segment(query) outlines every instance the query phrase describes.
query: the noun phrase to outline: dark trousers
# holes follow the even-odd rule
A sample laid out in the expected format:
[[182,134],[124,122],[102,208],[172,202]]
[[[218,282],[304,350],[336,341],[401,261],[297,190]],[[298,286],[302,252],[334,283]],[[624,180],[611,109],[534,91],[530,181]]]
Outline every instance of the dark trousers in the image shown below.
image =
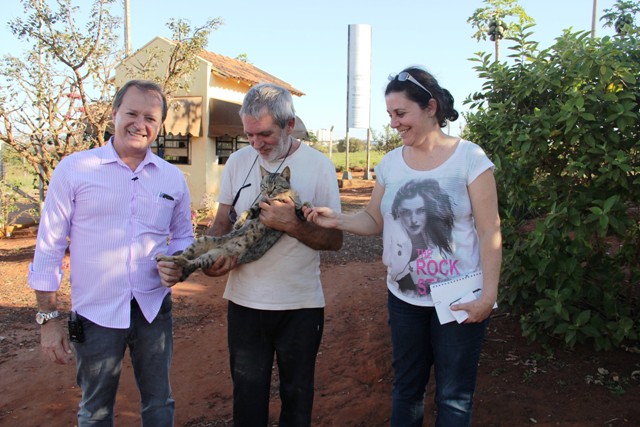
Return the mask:
[[259,310],[248,308],[229,302],[228,311],[228,341],[230,356],[230,365],[234,389],[233,394],[233,415],[235,427],[256,427],[267,426],[269,415],[269,401],[274,355],[277,363],[280,380],[279,392],[282,406],[279,421],[279,427],[297,427],[310,426],[314,392],[314,377],[315,363],[323,331],[324,317],[324,308],[318,308],[278,311]]
[[471,425],[472,407],[480,352],[488,321],[470,324],[459,324],[454,321],[441,326],[434,308],[415,306],[402,301],[389,292],[388,294],[389,322],[392,336],[394,379],[391,427],[419,427],[423,425],[425,391],[429,380],[431,367],[435,368],[436,394],[435,398],[437,409],[436,427],[467,427]]
[[141,396],[141,417],[143,427],[173,427],[174,405],[169,379],[173,347],[172,324],[172,308],[171,293],[165,297],[158,314],[151,324],[146,320],[136,301],[132,299],[131,310],[131,323],[129,329],[116,329],[103,327],[81,317],[86,339],[83,343],[73,343],[76,356],[77,370],[77,381],[82,390],[82,398],[78,415],[78,427],[110,427],[114,425],[114,406],[125,350],[129,349],[136,380]]

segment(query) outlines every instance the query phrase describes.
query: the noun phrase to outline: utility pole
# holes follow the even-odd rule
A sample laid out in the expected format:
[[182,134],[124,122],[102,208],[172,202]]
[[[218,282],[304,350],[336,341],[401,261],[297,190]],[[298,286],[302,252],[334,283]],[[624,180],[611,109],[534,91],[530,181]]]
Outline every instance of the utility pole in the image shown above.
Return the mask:
[[592,22],[591,37],[595,39],[596,33],[597,11],[597,6],[598,2],[597,0],[593,0]]
[[128,56],[131,54],[131,44],[130,37],[131,39],[130,28],[130,21],[129,4],[129,0],[124,0],[124,10],[125,20],[124,18],[125,23],[124,27],[125,35],[124,34],[125,42],[125,55]]
[[367,128],[367,133],[366,154],[366,168],[363,175],[363,179],[365,180],[369,180],[371,179],[370,164],[371,163],[370,158],[371,136],[371,128]]
[[350,180],[352,179],[352,175],[349,169],[349,125],[347,122],[347,127],[345,139],[345,168],[343,172],[343,179],[346,180]]
[[332,136],[333,134],[334,126],[333,124],[330,128],[329,133],[330,138],[329,139],[329,155],[330,161],[332,158],[332,150],[333,140]]

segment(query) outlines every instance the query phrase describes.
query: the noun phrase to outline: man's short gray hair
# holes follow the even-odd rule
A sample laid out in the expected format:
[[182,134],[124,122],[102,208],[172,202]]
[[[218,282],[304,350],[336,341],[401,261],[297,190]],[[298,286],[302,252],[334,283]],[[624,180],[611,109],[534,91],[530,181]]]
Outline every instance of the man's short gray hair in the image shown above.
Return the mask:
[[249,116],[258,119],[264,114],[265,107],[268,114],[270,114],[276,124],[283,129],[286,127],[290,120],[296,117],[291,93],[286,89],[278,85],[270,83],[263,83],[254,86],[248,91],[244,98],[242,106],[239,112],[240,117]]

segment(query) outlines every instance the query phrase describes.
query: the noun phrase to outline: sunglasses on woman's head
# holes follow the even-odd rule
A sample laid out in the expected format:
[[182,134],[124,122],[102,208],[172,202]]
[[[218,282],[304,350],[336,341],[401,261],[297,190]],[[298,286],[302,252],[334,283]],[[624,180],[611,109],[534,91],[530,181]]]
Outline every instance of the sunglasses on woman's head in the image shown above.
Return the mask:
[[425,91],[433,98],[433,95],[430,90],[429,90],[417,80],[407,72],[402,72],[394,76],[394,74],[393,73],[389,75],[388,80],[392,81],[396,79],[399,81],[403,82],[408,80],[418,86]]

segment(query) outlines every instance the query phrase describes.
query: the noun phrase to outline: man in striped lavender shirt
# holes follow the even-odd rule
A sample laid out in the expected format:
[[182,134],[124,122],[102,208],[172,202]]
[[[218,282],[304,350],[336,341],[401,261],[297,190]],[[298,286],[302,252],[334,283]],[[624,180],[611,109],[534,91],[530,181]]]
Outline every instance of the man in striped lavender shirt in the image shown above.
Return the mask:
[[[78,413],[78,426],[113,426],[113,410],[124,353],[128,346],[141,398],[142,425],[156,427],[173,426],[174,402],[169,381],[169,372],[173,349],[171,295],[170,289],[179,279],[179,272],[172,269],[172,264],[156,263],[155,256],[160,253],[176,253],[187,247],[193,240],[189,191],[180,170],[152,153],[149,147],[156,138],[167,113],[167,103],[161,88],[153,82],[134,80],[126,83],[117,93],[113,103],[112,112],[115,134],[105,146],[73,154],[63,159],[53,173],[42,213],[33,263],[29,267],[28,285],[35,290],[39,312],[35,318],[41,326],[41,348],[52,362],[68,364],[75,354],[78,383],[83,392]],[[70,250],[70,271],[72,311],[68,334],[57,310],[57,291],[63,276],[62,263],[68,245]]]

